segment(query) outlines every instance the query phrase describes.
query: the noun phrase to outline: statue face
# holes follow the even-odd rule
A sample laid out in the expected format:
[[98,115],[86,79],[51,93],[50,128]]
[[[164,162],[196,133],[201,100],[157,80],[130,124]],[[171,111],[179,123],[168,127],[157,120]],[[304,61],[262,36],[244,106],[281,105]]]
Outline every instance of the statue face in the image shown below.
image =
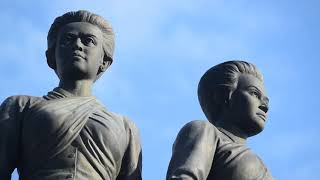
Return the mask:
[[248,74],[241,74],[239,77],[237,87],[233,93],[231,97],[230,104],[230,111],[227,113],[230,113],[232,117],[232,121],[241,131],[245,133],[246,136],[250,136],[255,135],[262,131],[264,127],[267,116],[268,106],[268,98],[267,98],[263,83],[259,79],[252,75]]
[[86,22],[74,22],[66,25],[61,28],[59,32],[56,46],[55,51],[55,56],[57,68],[56,71],[61,81],[62,80],[73,80],[84,79],[93,80],[97,77],[97,73],[99,69],[103,62],[104,53],[102,43],[103,45],[103,35],[101,30],[96,26]]

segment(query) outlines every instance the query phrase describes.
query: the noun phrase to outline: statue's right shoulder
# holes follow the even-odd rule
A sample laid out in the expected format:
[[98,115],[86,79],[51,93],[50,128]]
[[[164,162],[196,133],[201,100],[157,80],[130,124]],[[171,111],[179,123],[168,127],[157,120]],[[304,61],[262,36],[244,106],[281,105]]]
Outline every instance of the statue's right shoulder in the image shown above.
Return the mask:
[[2,102],[0,110],[11,108],[20,108],[24,107],[28,104],[30,105],[42,100],[44,99],[41,97],[32,96],[24,95],[13,95],[15,96],[10,96],[8,97]]

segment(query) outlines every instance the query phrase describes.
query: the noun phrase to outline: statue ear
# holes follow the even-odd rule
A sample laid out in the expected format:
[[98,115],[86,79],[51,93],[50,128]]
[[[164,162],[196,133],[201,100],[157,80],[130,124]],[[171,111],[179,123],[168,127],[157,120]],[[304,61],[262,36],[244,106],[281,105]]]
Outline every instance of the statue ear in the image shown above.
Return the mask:
[[231,95],[232,95],[231,91],[226,88],[222,87],[221,88],[217,88],[212,95],[213,99],[214,97],[214,102],[216,102],[216,104],[223,105],[229,104],[230,98],[231,100]]
[[230,108],[231,104],[232,92],[230,90],[223,88],[217,91],[213,94],[214,102],[216,102],[217,105],[222,114],[226,112]]
[[56,70],[56,64],[54,51],[53,51],[49,49],[47,51],[46,49],[46,54],[47,62],[48,66],[54,70]]
[[97,76],[96,81],[103,73],[104,72],[109,68],[109,67],[112,63],[112,59],[106,56],[105,58],[104,56],[104,58],[101,65],[100,66],[97,73]]
[[224,93],[224,104],[227,106],[225,107],[230,107],[231,103],[232,93],[232,91],[228,90],[228,91]]

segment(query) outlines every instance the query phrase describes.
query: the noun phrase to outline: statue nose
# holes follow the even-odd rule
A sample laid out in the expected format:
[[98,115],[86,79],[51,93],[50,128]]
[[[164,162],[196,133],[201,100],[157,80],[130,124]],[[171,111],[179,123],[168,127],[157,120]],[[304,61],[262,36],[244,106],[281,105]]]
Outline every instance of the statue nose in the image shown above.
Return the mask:
[[258,107],[264,112],[267,113],[269,109],[268,105],[267,104],[263,104]]
[[268,112],[269,108],[269,101],[268,97],[265,96],[261,98],[261,106],[260,104],[259,108],[266,113]]
[[83,50],[83,46],[82,42],[80,38],[76,38],[73,44],[73,49],[76,50],[81,50],[82,51]]

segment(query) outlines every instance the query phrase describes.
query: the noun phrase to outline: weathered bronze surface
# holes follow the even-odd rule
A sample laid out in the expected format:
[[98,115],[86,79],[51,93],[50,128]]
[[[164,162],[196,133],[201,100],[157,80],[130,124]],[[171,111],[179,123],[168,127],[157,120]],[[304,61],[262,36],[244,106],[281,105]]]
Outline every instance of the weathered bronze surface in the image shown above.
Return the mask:
[[242,61],[229,61],[213,67],[206,72],[201,79],[198,88],[198,93],[199,101],[204,112],[209,121],[193,121],[187,124],[180,130],[173,147],[173,152],[167,174],[167,180],[181,179],[186,180],[270,180],[274,179],[260,158],[249,149],[246,144],[246,139],[261,132],[264,128],[267,116],[269,99],[268,99],[264,88],[262,76],[253,64]]
[[91,93],[93,84],[111,64],[113,60],[114,34],[110,24],[100,16],[86,11],[76,11],[67,13],[55,19],[48,33],[48,49],[46,53],[48,65],[55,71],[60,80],[58,87],[43,97],[23,96],[13,96],[6,99],[0,107],[0,180],[9,180],[14,169],[18,169],[20,180],[26,180],[88,179],[97,180],[141,180],[141,148],[138,130],[132,121],[125,117],[108,111]]

